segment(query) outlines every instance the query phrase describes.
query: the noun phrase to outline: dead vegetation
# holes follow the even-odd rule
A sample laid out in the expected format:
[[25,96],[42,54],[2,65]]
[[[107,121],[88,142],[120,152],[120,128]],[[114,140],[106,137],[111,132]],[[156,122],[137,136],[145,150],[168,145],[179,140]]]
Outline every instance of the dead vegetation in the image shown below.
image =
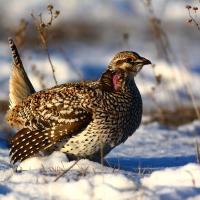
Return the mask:
[[[185,106],[181,99],[176,92],[176,90],[170,91],[165,82],[165,74],[157,74],[155,69],[158,67],[156,64],[152,65],[152,68],[155,79],[155,84],[149,92],[149,97],[154,103],[156,109],[147,113],[151,116],[151,121],[157,121],[165,125],[175,127],[183,124],[188,123],[196,119],[200,119],[200,108],[197,106],[199,105],[193,93],[191,85],[184,80],[183,71],[187,72],[189,68],[185,60],[180,60],[176,54],[165,30],[162,21],[156,16],[156,12],[154,9],[153,4],[153,0],[144,0],[143,3],[146,10],[148,14],[149,25],[150,29],[149,29],[155,42],[155,46],[157,50],[159,59],[161,58],[170,64],[174,63],[179,66],[178,69],[178,74],[174,73],[172,79],[176,80],[178,76],[182,81],[185,88],[185,92],[184,90],[185,95],[189,97],[191,104]],[[168,101],[173,107],[168,107],[162,106],[155,96],[157,92],[161,93],[164,92],[167,94],[169,93],[168,97]],[[198,10],[198,7],[189,5],[185,7],[188,9],[190,20],[189,18],[190,23],[194,23],[197,27],[198,24],[196,20],[196,17],[194,18],[191,13],[191,9],[195,14]]]
[[[169,39],[166,32],[162,26],[161,20],[157,17],[153,7],[152,0],[143,0],[145,6],[149,16],[149,20],[150,28],[151,32],[154,37],[157,50],[158,54],[158,57],[163,57],[169,64],[173,63],[173,62],[179,66],[179,72],[178,76],[180,76],[185,87],[185,94],[189,97],[191,102],[190,106],[185,106],[181,100],[181,98],[177,95],[175,90],[169,98],[169,102],[174,105],[172,111],[170,108],[166,108],[159,105],[154,96],[156,91],[160,87],[166,88],[162,91],[167,92],[168,89],[162,81],[165,77],[161,74],[157,77],[153,66],[153,70],[156,82],[155,87],[152,88],[152,92],[149,93],[151,98],[157,106],[157,110],[149,113],[151,117],[150,122],[155,121],[159,122],[162,124],[172,127],[176,127],[180,125],[188,123],[195,120],[200,120],[200,108],[196,98],[192,90],[191,83],[187,83],[184,79],[183,75],[183,71],[187,72],[189,67],[187,66],[188,62],[184,62],[188,59],[183,60],[179,60],[178,57],[173,49]],[[198,6],[185,5],[188,12],[188,17],[189,15],[188,23],[193,25],[200,31],[199,21],[197,12],[199,12]],[[199,142],[196,137],[196,142],[194,145],[195,146],[197,163],[199,163],[200,155],[199,146]],[[176,80],[177,73],[174,73],[174,80]],[[194,131],[194,138],[198,134]]]
[[188,17],[189,15],[188,23],[193,25],[198,29],[196,30],[200,31],[199,18],[198,20],[199,8],[196,6],[186,5],[186,9],[188,10]]
[[49,28],[51,27],[54,20],[59,16],[60,12],[61,11],[55,10],[54,11],[54,7],[52,5],[48,5],[47,8],[47,9],[49,13],[49,18],[46,23],[42,17],[42,14],[39,14],[39,19],[32,13],[31,15],[33,19],[34,24],[36,28],[37,29],[41,44],[45,51],[47,55],[52,71],[53,79],[55,83],[56,86],[57,84],[57,80],[55,74],[55,68],[53,64],[51,59],[50,54],[48,47],[47,39],[48,33]]
[[[198,120],[195,109],[193,107],[187,106],[183,106],[181,107],[177,107],[171,110],[166,108],[162,108],[162,110],[157,110],[151,111],[147,113],[146,114],[150,116],[151,119],[148,122],[148,123],[153,122],[158,122],[166,126],[174,128],[181,125],[189,123],[195,120]],[[200,107],[198,107],[198,111],[200,111]]]

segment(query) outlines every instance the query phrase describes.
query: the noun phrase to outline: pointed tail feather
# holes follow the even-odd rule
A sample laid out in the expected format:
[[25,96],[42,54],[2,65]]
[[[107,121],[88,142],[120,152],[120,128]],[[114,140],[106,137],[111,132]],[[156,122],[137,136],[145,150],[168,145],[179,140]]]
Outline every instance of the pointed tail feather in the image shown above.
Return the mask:
[[20,103],[22,100],[24,98],[34,93],[35,93],[34,87],[32,85],[24,69],[23,64],[20,58],[17,48],[14,43],[14,42],[10,37],[8,40],[12,51],[13,61],[13,66],[11,74],[11,76],[9,84],[9,88],[10,92],[9,91],[10,104],[10,108],[12,108],[16,105]]

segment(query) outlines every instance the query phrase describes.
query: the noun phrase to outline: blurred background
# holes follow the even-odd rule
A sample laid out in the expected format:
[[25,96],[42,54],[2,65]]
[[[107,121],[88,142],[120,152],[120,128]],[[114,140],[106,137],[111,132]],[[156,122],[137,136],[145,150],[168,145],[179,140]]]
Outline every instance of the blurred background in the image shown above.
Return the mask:
[[[117,52],[125,50],[132,50],[151,60],[153,64],[152,66],[145,66],[140,74],[136,78],[137,84],[142,94],[144,103],[144,114],[143,122],[158,121],[171,127],[190,122],[200,117],[199,111],[200,95],[199,89],[200,77],[200,31],[196,22],[200,21],[200,12],[198,9],[200,2],[196,0],[191,1],[183,0],[144,0],[140,1],[132,0],[63,0],[47,1],[31,0],[27,1],[23,0],[12,0],[6,1],[0,0],[0,76],[0,97],[1,129],[6,129],[3,120],[8,104],[8,90],[12,59],[7,40],[8,37],[13,37],[16,43],[27,72],[36,89],[39,90],[56,85],[52,77],[51,67],[48,57],[48,53],[55,69],[55,74],[59,84],[71,81],[94,79],[98,79],[107,66],[108,63]],[[188,7],[188,2],[191,7]]]

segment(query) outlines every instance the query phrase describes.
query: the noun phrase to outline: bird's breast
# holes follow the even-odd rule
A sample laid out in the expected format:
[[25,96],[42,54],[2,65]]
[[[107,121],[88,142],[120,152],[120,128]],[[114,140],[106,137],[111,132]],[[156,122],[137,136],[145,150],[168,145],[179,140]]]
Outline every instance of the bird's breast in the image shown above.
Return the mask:
[[112,130],[114,135],[131,135],[139,126],[141,121],[142,113],[142,100],[139,92],[135,91],[135,93],[121,93],[109,94],[107,93],[103,94],[101,98],[98,102],[97,109],[96,107],[94,118],[95,118],[95,122],[101,126],[103,124],[107,129],[108,130]]

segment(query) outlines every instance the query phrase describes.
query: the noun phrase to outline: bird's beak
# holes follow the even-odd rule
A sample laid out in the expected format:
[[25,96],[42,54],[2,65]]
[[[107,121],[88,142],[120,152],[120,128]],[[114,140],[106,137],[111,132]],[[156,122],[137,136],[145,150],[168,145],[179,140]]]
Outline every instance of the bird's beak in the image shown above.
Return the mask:
[[151,61],[143,57],[142,57],[136,61],[138,64],[146,65],[151,64],[152,64]]

